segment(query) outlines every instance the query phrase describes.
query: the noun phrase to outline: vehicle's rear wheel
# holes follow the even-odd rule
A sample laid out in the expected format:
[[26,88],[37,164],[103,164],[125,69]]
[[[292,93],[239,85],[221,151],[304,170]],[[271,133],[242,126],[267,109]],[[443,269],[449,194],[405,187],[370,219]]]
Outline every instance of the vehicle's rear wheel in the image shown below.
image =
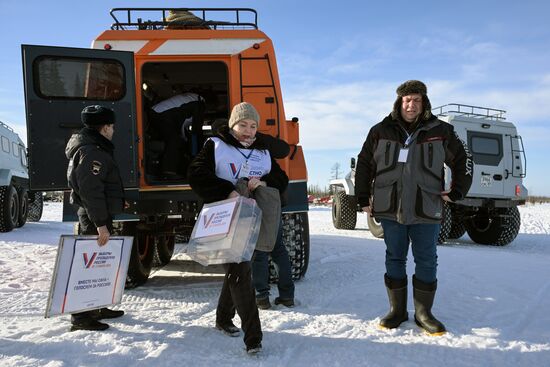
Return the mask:
[[161,235],[156,237],[156,248],[152,265],[155,267],[161,267],[167,265],[170,261],[174,252],[175,244],[175,235]]
[[29,192],[29,197],[28,214],[27,221],[36,222],[40,220],[43,212],[43,199],[42,192]]
[[505,208],[490,210],[484,208],[480,209],[477,213],[465,221],[467,233],[474,242],[487,245],[502,246],[509,244],[514,240],[519,232],[521,224],[521,219],[519,211],[517,207]]
[[16,189],[11,185],[6,186],[0,186],[0,232],[9,232],[14,229],[17,225],[19,217],[19,197]]
[[367,212],[367,217],[368,227],[371,233],[377,238],[383,238],[384,236],[384,231],[382,226],[381,223],[369,214]]
[[466,228],[464,222],[464,210],[461,206],[456,204],[452,204],[450,208],[451,208],[452,219],[451,228],[448,238],[451,239],[457,239],[463,236],[466,232]]
[[333,224],[336,229],[347,229],[351,230],[355,229],[357,218],[357,204],[355,196],[346,195],[345,191],[339,191],[334,194],[333,198],[332,209],[332,216]]
[[446,202],[444,202],[442,208],[442,217],[439,235],[438,236],[438,244],[443,244],[449,237],[452,228],[453,220],[451,210],[449,204]]
[[149,233],[137,231],[133,222],[133,225],[127,226],[123,230],[123,235],[133,235],[134,237],[126,281],[126,288],[134,288],[145,283],[150,275],[155,251],[155,236]]
[[21,227],[26,223],[28,215],[28,200],[29,202],[28,192],[25,188],[20,191],[19,198],[19,206],[18,219],[16,227]]
[[[305,276],[308,268],[310,248],[309,225],[307,212],[301,212],[299,213],[291,213],[283,214],[282,218],[283,234],[283,243],[286,247],[290,259],[293,279],[297,280]],[[275,283],[278,279],[278,272],[276,266],[270,259],[269,263],[270,273],[270,281]]]

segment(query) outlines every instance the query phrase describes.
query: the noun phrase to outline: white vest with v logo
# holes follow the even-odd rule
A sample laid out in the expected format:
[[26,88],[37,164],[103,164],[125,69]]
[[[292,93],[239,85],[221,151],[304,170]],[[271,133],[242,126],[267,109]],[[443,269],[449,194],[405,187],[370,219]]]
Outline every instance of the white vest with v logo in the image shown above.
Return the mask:
[[235,184],[239,178],[255,178],[259,179],[270,172],[271,168],[271,159],[269,151],[265,150],[238,148],[224,142],[220,139],[216,137],[208,139],[213,141],[215,146],[214,150],[215,160],[215,173],[217,177],[227,180]]

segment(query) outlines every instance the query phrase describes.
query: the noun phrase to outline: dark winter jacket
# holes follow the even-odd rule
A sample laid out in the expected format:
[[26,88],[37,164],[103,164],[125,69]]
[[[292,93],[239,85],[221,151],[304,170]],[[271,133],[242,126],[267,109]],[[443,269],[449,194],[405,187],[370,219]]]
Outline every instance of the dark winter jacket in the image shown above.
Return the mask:
[[113,156],[114,147],[112,142],[93,129],[85,128],[72,136],[66,147],[65,152],[69,162],[67,174],[68,182],[71,189],[71,202],[80,207],[85,208],[89,218],[96,226],[100,227],[109,223],[113,215],[121,213],[124,207],[124,196],[123,187],[118,168]]
[[400,153],[407,139],[406,125],[394,114],[390,114],[383,121],[372,127],[358,157],[355,179],[356,196],[361,207],[370,206],[369,199],[373,195],[372,212],[377,219],[391,219],[403,224],[432,223],[440,222],[442,214],[442,202],[441,193],[444,189],[444,164],[450,167],[452,174],[451,192],[447,195],[454,201],[462,199],[467,193],[471,185],[473,164],[468,149],[455,133],[453,126],[438,119],[432,115],[426,120],[422,120],[411,134],[411,142],[409,146],[406,163],[399,162]]
[[[208,140],[188,168],[188,174],[189,182],[193,190],[207,203],[213,202],[226,199],[235,188],[231,182],[216,176],[215,169],[214,141]],[[267,186],[275,188],[282,192],[285,190],[288,184],[288,177],[275,160],[271,156],[271,171],[259,179],[266,182]],[[228,125],[217,129],[215,135],[228,145],[243,148],[243,146],[230,134]],[[256,139],[252,145],[246,149],[268,150],[268,142],[264,139],[265,135],[256,135]]]

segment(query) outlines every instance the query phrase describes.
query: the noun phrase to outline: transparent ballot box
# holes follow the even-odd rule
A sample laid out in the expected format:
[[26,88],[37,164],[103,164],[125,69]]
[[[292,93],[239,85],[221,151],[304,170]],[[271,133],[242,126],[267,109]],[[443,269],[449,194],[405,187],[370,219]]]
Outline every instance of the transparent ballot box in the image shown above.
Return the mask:
[[250,260],[258,239],[262,214],[254,199],[241,196],[204,205],[199,215],[192,232],[188,246],[187,253],[193,260],[205,266],[214,264],[237,263]]

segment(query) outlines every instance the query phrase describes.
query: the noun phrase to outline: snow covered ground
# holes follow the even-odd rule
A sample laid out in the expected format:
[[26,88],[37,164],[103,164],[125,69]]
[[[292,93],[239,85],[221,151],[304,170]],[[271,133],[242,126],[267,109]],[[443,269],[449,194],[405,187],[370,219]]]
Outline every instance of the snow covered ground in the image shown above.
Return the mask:
[[[229,338],[213,328],[217,298],[221,284],[221,274],[204,272],[188,263],[182,253],[166,267],[157,271],[146,285],[126,292],[121,306],[127,313],[122,319],[110,320],[111,328],[103,332],[68,332],[69,316],[44,319],[44,313],[59,235],[72,232],[72,223],[60,223],[61,207],[59,203],[47,203],[42,221],[0,235],[0,366],[233,366],[442,366],[550,366],[550,204],[521,207],[522,229],[514,243],[502,248],[475,245],[466,237],[439,248],[439,288],[433,312],[447,325],[449,333],[441,337],[430,337],[420,331],[412,321],[405,322],[398,330],[386,331],[377,328],[378,320],[389,308],[383,283],[384,244],[367,230],[366,217],[360,216],[356,231],[335,230],[332,225],[330,208],[314,207],[310,210],[311,258],[307,276],[296,284],[297,307],[260,311],[264,337],[262,354],[254,357],[246,355],[241,338]],[[414,311],[410,291],[409,308],[410,319]],[[409,275],[414,273],[410,259]]]

